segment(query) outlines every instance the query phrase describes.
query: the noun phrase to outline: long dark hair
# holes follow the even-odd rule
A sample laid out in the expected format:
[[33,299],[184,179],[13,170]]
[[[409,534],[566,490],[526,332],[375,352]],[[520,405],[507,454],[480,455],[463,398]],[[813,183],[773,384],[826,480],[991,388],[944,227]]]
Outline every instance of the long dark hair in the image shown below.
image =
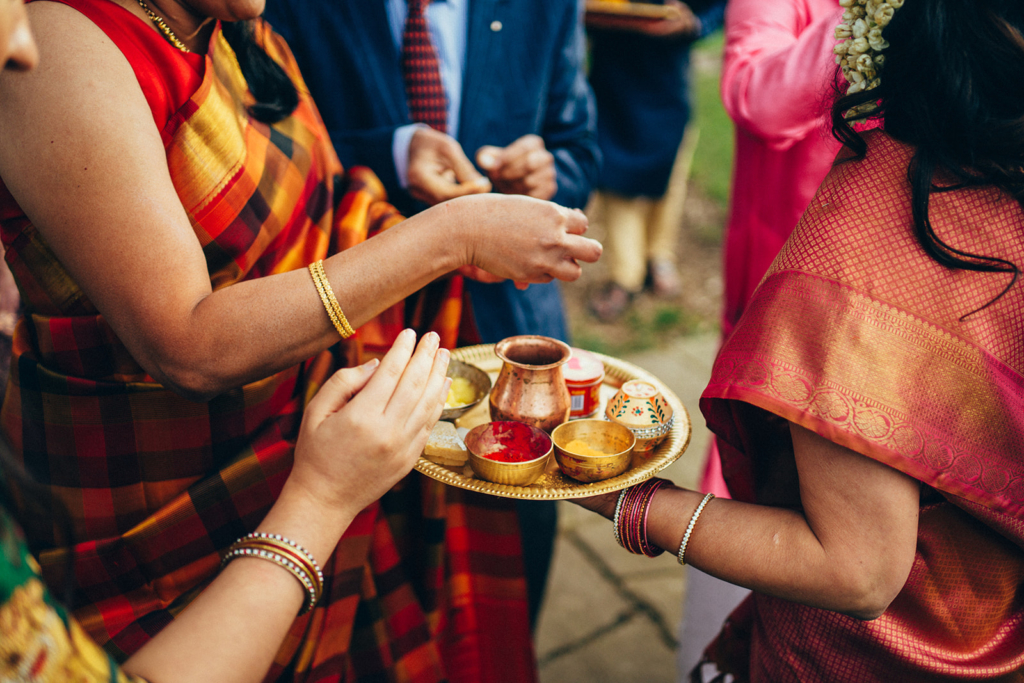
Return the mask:
[[[1019,0],[906,0],[882,34],[888,42],[878,88],[837,98],[832,109],[832,134],[863,159],[868,145],[849,124],[857,120],[880,119],[886,134],[915,148],[908,172],[916,237],[928,255],[942,265],[957,269],[1014,274],[1006,288],[979,311],[994,303],[1013,287],[1021,273],[1018,265],[1001,258],[972,253],[955,248],[936,235],[929,219],[930,194],[967,187],[994,186],[1008,193],[1024,206],[1024,3]],[[871,114],[843,118],[852,107],[877,102],[878,108]]]
[[222,27],[223,35],[235,53],[241,69],[255,101],[249,108],[249,114],[259,121],[270,124],[275,123],[291,115],[298,104],[298,94],[292,81],[277,62],[270,57],[256,39],[254,30],[255,20],[236,22],[223,22]]

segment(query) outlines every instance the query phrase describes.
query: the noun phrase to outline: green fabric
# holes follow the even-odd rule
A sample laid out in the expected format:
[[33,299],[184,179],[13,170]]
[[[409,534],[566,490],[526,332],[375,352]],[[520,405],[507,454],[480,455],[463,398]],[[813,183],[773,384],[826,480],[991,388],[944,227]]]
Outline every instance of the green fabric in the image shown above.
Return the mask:
[[38,576],[35,570],[35,563],[31,558],[23,536],[20,529],[6,511],[0,508],[0,604],[8,601],[15,589],[24,584],[30,579]]

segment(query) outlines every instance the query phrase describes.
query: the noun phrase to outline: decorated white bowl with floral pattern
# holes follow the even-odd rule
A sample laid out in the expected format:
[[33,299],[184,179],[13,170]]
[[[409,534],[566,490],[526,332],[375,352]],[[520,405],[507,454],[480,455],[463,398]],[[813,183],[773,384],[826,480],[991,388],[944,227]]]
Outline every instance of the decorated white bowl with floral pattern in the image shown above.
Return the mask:
[[643,457],[650,454],[670,432],[674,421],[673,409],[654,384],[643,380],[632,380],[624,383],[612,399],[607,405],[605,413],[606,418],[629,428],[637,438],[634,455]]

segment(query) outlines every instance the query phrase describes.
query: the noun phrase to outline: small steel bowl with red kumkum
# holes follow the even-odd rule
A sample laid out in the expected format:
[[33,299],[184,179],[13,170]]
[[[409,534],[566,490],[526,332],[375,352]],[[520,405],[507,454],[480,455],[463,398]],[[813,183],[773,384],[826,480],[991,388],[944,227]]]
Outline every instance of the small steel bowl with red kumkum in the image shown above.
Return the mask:
[[477,426],[466,435],[465,441],[469,454],[469,464],[477,477],[493,483],[526,487],[540,477],[547,468],[553,449],[551,438],[542,430],[520,422],[510,421],[496,421]]

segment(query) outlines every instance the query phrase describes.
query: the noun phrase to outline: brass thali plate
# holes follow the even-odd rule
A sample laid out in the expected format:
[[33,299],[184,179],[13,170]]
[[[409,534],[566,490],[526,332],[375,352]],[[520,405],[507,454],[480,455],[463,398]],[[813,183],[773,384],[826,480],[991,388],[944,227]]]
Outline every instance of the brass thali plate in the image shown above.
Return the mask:
[[[497,484],[476,478],[467,465],[461,473],[444,468],[421,457],[415,469],[427,476],[449,485],[472,491],[508,498],[534,500],[560,500],[586,497],[617,490],[646,481],[676,460],[685,452],[691,437],[691,423],[687,411],[677,396],[658,379],[646,371],[628,362],[600,354],[594,354],[604,362],[605,375],[597,417],[603,417],[605,405],[624,382],[634,379],[640,379],[653,383],[673,408],[675,419],[670,433],[646,461],[616,477],[593,483],[578,482],[563,475],[553,457],[547,471],[534,483],[526,487]],[[475,365],[495,377],[501,368],[501,360],[493,353],[494,346],[489,344],[461,348],[452,352],[453,358]],[[473,410],[458,420],[456,425],[470,427],[489,420],[489,402],[485,399]]]

